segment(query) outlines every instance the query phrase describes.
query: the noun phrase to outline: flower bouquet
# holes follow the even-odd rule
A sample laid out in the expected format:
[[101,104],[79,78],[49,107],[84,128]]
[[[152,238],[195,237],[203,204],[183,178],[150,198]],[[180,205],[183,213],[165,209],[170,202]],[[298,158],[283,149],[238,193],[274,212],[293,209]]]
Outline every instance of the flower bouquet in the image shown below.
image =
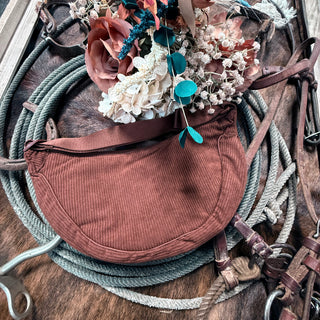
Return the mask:
[[[78,0],[70,4],[70,12],[73,17],[83,19],[89,23],[91,30],[88,36],[88,45],[85,55],[87,70],[90,77],[102,91],[102,100],[99,104],[99,110],[107,117],[119,123],[126,123],[168,116],[180,107],[185,117],[184,108],[189,108],[190,112],[205,112],[214,113],[214,106],[220,105],[226,102],[238,102],[243,91],[248,88],[259,69],[259,62],[256,58],[260,45],[252,39],[244,39],[240,27],[242,22],[241,18],[236,16],[240,9],[240,4],[235,1],[183,0],[132,0],[112,1]],[[188,131],[197,143],[201,143],[201,137],[189,126]]]

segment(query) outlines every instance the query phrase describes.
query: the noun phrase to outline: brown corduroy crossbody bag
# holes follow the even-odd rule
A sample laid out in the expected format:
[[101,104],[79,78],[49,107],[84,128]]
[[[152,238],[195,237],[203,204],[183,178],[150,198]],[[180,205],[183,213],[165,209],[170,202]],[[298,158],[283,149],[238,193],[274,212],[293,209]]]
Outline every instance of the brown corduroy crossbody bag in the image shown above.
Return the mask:
[[[203,143],[199,144],[190,139],[183,150],[179,145],[178,133],[187,125],[179,110],[167,117],[111,127],[82,138],[62,138],[49,141],[39,140],[27,141],[25,147],[25,157],[34,186],[38,203],[53,229],[67,242],[82,253],[101,260],[118,263],[137,263],[168,258],[195,249],[223,231],[234,215],[245,191],[247,170],[268,129],[277,109],[286,84],[284,80],[296,74],[302,75],[305,82],[309,81],[309,76],[320,51],[319,39],[310,38],[300,45],[293,54],[286,67],[277,69],[275,73],[267,68],[263,71],[265,76],[252,84],[251,89],[259,89],[278,83],[275,90],[276,94],[270,105],[267,113],[245,154],[237,133],[236,120],[236,106],[232,104],[216,106],[213,114],[202,112],[191,113],[186,110],[189,124],[197,130],[203,138]],[[303,50],[314,43],[315,47],[310,58],[297,61]],[[306,95],[308,87],[303,89],[304,99],[301,103],[306,106]]]
[[[179,145],[178,134],[185,125],[179,111],[169,117],[110,127],[85,137],[77,138],[62,138],[49,141],[38,140],[26,142],[25,156],[36,193],[38,204],[52,227],[63,239],[76,249],[85,254],[101,260],[118,263],[137,263],[171,257],[194,249],[211,239],[225,228],[235,213],[245,190],[247,171],[244,150],[238,137],[236,125],[236,107],[231,104],[218,106],[212,116],[206,112],[188,113],[188,122],[203,136],[203,144],[198,144],[190,139],[183,150]],[[158,139],[162,137],[159,142],[141,145],[137,143]]]

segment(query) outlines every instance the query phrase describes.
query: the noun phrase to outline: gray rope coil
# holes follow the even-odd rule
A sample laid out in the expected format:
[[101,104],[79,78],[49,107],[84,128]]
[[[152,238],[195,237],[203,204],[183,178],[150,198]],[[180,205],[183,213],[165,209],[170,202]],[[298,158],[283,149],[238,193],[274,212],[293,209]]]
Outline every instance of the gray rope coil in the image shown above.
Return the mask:
[[[98,284],[107,290],[132,301],[138,302],[146,305],[179,310],[184,309],[197,308],[202,298],[188,299],[163,299],[142,295],[126,289],[124,287],[140,287],[158,284],[175,279],[193,271],[201,266],[214,260],[214,253],[211,247],[202,247],[191,252],[168,259],[137,265],[120,265],[99,261],[86,256],[72,248],[67,243],[63,242],[49,254],[51,259],[67,271],[81,278]],[[70,86],[87,75],[82,55],[69,61],[60,67],[41,83],[28,100],[39,106],[34,114],[26,109],[22,110],[14,131],[9,155],[13,160],[23,157],[23,144],[28,139],[38,139],[43,138],[45,124],[49,116],[53,113],[59,102]],[[279,195],[274,193],[274,185],[278,183],[276,191],[280,192],[287,178],[289,179],[288,186],[288,192],[290,207],[290,216],[287,212],[287,228],[281,237],[281,241],[286,241],[288,234],[288,229],[292,223],[292,213],[294,218],[295,190],[294,175],[292,170],[288,171],[277,180],[276,179],[280,157],[285,167],[292,166],[290,155],[279,133],[273,125],[270,129],[270,136],[272,148],[271,171],[268,176],[267,187],[260,199],[256,208],[250,216],[250,212],[257,195],[259,185],[261,166],[261,152],[257,153],[249,171],[245,195],[239,207],[238,213],[252,225],[267,220],[263,210],[270,202],[275,201]],[[26,171],[27,185],[32,199],[37,209],[37,213],[33,212],[23,192],[21,173],[1,171],[0,178],[4,189],[13,208],[20,219],[40,245],[53,239],[56,235],[52,228],[47,222],[37,203],[34,189],[30,177]],[[4,141],[6,116],[13,95],[24,75],[37,58],[48,45],[44,39],[23,64],[13,81],[1,103],[0,110],[0,134]],[[257,92],[248,92],[239,106],[239,112],[244,120],[242,124],[246,136],[241,139],[250,143],[256,131],[254,121],[248,103],[253,104],[258,115],[264,116],[266,109],[262,99]],[[238,233],[228,227],[228,249],[233,248],[241,239]],[[5,157],[4,142],[0,146],[0,154]],[[233,296],[231,291],[228,297]],[[240,291],[238,287],[234,292]]]

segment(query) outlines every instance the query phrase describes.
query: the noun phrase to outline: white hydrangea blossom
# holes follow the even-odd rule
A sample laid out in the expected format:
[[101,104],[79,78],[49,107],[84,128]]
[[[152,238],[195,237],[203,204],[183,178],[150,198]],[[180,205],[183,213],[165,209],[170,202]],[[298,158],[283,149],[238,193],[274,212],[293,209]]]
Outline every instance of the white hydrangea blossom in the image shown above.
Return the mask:
[[[127,123],[136,121],[137,118],[150,119],[157,117],[166,116],[174,111],[178,104],[170,103],[170,94],[168,91],[172,84],[171,76],[168,72],[168,67],[166,57],[169,51],[165,47],[153,42],[151,52],[143,58],[141,57],[134,57],[133,64],[138,71],[132,75],[126,76],[119,74],[118,77],[119,81],[112,87],[108,90],[108,94],[103,96],[104,100],[100,104],[100,108],[104,115],[112,119],[116,122],[122,122]],[[182,80],[177,77],[176,80],[178,82]]]

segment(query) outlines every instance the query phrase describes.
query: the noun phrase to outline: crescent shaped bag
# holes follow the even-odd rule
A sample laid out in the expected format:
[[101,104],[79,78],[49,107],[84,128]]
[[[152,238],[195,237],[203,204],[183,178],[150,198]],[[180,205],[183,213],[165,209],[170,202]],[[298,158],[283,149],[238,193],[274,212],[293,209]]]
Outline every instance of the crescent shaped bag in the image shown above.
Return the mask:
[[[184,149],[179,146],[178,132],[184,127],[183,120],[179,112],[165,118],[137,122],[130,124],[110,127],[85,137],[75,138],[61,138],[49,141],[39,140],[26,142],[24,154],[35,190],[38,203],[48,221],[55,231],[70,245],[84,254],[100,260],[117,263],[138,263],[171,257],[194,249],[211,239],[225,228],[234,215],[245,191],[247,169],[244,151],[239,139],[236,126],[236,106],[229,104],[223,106],[217,106],[212,116],[206,112],[188,113],[188,121],[203,137],[203,144],[197,144],[189,138]],[[152,139],[151,144],[138,144]]]

